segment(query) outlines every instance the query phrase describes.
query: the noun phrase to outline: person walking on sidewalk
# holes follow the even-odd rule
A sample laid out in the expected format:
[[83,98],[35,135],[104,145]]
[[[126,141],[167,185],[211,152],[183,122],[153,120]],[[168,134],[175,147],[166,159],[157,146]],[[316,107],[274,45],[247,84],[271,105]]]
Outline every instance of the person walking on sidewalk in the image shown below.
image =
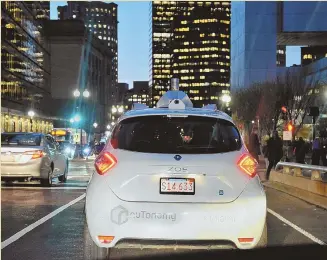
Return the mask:
[[296,163],[298,163],[305,164],[305,155],[307,152],[307,146],[305,142],[301,136],[297,142],[296,141],[295,147],[295,151]]
[[270,138],[270,133],[268,133],[268,134],[264,136],[261,143],[262,143],[262,153],[263,153],[266,166],[267,169],[269,164],[268,158],[267,145],[268,141]]
[[322,164],[323,166],[327,166],[327,139],[326,137],[322,137],[322,139],[321,144],[322,142],[321,149],[321,158]]
[[269,180],[270,173],[271,169],[277,165],[277,164],[281,159],[283,155],[283,144],[282,140],[279,136],[277,131],[274,131],[273,134],[272,138],[269,139],[267,145],[267,152],[269,163],[266,173],[266,179]]
[[311,164],[314,165],[319,165],[320,163],[321,144],[319,138],[320,137],[316,137],[314,141],[313,140],[312,149],[312,160]]
[[259,162],[259,155],[261,154],[260,149],[260,144],[258,136],[258,132],[257,129],[253,128],[250,136],[249,145],[249,151],[252,156]]

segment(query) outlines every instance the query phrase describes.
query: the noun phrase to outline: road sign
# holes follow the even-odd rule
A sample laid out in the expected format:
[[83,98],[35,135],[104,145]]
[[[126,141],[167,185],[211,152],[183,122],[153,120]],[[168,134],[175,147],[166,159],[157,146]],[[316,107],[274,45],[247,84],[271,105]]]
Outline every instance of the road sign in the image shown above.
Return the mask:
[[286,141],[291,141],[292,139],[292,131],[283,131],[283,140]]

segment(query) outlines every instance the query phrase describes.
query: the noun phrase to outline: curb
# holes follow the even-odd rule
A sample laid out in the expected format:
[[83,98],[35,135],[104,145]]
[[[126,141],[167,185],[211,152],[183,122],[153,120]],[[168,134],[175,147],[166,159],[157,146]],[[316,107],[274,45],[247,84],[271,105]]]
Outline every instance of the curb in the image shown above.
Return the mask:
[[313,205],[315,205],[326,210],[327,210],[327,197],[325,197],[297,188],[284,184],[276,182],[269,181],[267,182],[262,182],[263,186],[277,190],[285,193],[302,200]]

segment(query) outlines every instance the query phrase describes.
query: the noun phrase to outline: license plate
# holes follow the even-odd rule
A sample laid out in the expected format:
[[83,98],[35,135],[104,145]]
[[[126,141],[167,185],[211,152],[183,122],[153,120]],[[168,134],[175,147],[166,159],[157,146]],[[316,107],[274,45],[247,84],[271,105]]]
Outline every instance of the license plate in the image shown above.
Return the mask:
[[190,195],[194,195],[195,193],[195,179],[191,178],[161,178],[160,181],[160,194],[171,194]]

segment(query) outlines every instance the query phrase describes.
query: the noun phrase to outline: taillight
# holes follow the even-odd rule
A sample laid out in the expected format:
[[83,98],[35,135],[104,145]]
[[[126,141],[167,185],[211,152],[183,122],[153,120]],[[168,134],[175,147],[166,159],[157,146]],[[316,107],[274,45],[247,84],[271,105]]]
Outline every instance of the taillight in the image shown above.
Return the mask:
[[112,154],[108,152],[103,152],[105,153],[100,154],[96,160],[95,163],[95,167],[98,173],[98,174],[103,175],[117,164],[117,160]]
[[31,159],[35,159],[42,158],[44,156],[44,152],[41,150],[37,150],[35,151],[28,151],[23,153],[26,155],[32,155]]
[[117,149],[118,147],[118,140],[115,138],[111,138],[110,141],[110,143],[114,149]]
[[243,154],[245,155],[242,155],[237,164],[241,169],[244,172],[250,176],[250,177],[254,177],[256,174],[256,169],[258,164],[256,160],[251,156],[247,154]]

